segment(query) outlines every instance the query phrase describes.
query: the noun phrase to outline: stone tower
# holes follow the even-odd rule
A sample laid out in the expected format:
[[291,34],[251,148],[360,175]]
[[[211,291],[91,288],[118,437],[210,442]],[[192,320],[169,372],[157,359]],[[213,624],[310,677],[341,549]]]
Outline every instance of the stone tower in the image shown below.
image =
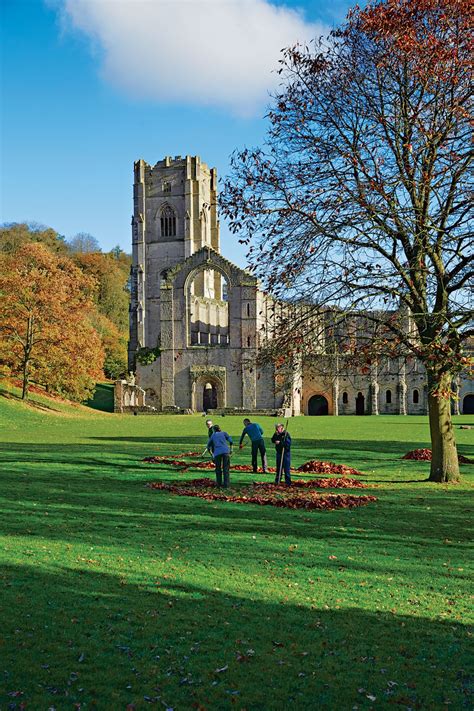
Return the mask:
[[[141,159],[134,163],[134,207],[132,221],[132,255],[129,357],[129,370],[133,369],[134,353],[141,347],[156,348],[160,338],[160,286],[168,270],[180,263],[206,245],[220,253],[219,226],[217,215],[217,173],[215,169],[211,169],[196,156],[177,157],[167,157],[151,166]],[[220,293],[221,287],[220,274],[209,275],[194,287],[200,295]]]

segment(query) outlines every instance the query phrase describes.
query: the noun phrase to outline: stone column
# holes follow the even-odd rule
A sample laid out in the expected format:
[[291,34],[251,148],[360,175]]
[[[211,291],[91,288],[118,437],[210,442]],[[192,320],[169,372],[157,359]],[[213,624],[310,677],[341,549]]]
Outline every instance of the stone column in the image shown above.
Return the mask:
[[404,358],[399,358],[399,377],[397,389],[398,401],[398,414],[403,415],[407,415],[407,395],[406,372],[406,366]]
[[291,398],[292,400],[291,406],[292,410],[292,416],[301,416],[301,403],[302,381],[302,365],[300,356],[295,356],[293,360],[293,377]]
[[371,370],[371,380],[369,390],[369,394],[370,402],[369,406],[371,415],[379,415],[378,401],[379,389],[377,368],[373,367]]
[[332,387],[333,409],[333,415],[338,417],[339,413],[339,376],[340,375],[336,374],[335,378],[334,378]]
[[256,409],[256,368],[250,363],[242,362],[242,404],[243,408],[250,410]]
[[460,415],[460,380],[458,376],[453,382],[453,415]]
[[115,382],[114,391],[114,413],[123,413],[123,405],[124,387],[128,383],[124,380],[119,380]]
[[172,286],[168,285],[162,285],[160,292],[160,311],[161,333],[161,405],[162,409],[170,408],[175,406],[174,372],[175,368],[174,325],[173,290]]

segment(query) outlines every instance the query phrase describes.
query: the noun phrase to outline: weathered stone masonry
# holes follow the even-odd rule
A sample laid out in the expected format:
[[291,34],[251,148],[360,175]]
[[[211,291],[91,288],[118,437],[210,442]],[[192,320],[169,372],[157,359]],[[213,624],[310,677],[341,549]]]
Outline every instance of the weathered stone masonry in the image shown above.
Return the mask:
[[[329,368],[305,370],[294,366],[283,387],[272,366],[255,367],[255,358],[261,343],[263,325],[270,334],[273,299],[259,290],[257,280],[249,273],[237,267],[221,255],[217,206],[217,173],[196,157],[165,157],[153,166],[140,159],[134,164],[129,370],[136,368],[136,386],[120,382],[116,388],[116,411],[178,412],[223,409],[245,412],[283,412],[287,415],[312,414],[424,414],[427,410],[426,377],[422,366],[414,361],[407,364],[397,359],[387,360],[367,373],[345,372],[334,361]],[[474,412],[474,390],[472,380],[466,375],[458,381],[459,402],[455,407],[461,412]],[[140,349],[158,349],[161,354],[149,366],[135,361]],[[322,347],[314,358],[324,358]]]

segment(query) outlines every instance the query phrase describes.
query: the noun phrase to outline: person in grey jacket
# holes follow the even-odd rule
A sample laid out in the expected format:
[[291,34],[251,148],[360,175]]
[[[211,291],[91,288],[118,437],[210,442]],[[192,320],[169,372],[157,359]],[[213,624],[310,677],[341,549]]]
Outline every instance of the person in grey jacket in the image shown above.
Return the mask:
[[218,487],[228,488],[230,481],[230,456],[232,452],[232,447],[233,443],[232,439],[227,432],[221,431],[220,425],[214,425],[214,431],[210,437],[207,444],[207,448],[212,454],[215,465],[216,481]]

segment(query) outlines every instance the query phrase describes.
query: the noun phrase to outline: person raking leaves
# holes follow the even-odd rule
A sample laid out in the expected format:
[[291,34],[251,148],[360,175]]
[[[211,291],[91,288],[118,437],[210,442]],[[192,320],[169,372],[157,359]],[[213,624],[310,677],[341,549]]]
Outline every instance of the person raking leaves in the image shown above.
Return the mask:
[[243,419],[244,428],[239,443],[239,448],[243,449],[243,441],[246,434],[251,440],[252,463],[253,473],[257,473],[258,469],[257,464],[257,454],[260,452],[262,464],[263,472],[267,473],[267,461],[265,444],[263,438],[263,430],[258,423],[253,423],[247,418]]
[[285,483],[289,487],[291,484],[291,437],[284,425],[282,423],[278,423],[275,428],[275,432],[272,437],[272,441],[275,445],[276,453],[276,472],[275,483],[279,484],[281,480],[282,474],[284,471]]
[[222,431],[219,425],[214,425],[214,430],[209,439],[207,444],[207,448],[212,454],[215,466],[216,482],[218,487],[222,487],[227,488],[230,483],[230,456],[232,453],[232,447],[233,443],[232,439],[228,433]]

